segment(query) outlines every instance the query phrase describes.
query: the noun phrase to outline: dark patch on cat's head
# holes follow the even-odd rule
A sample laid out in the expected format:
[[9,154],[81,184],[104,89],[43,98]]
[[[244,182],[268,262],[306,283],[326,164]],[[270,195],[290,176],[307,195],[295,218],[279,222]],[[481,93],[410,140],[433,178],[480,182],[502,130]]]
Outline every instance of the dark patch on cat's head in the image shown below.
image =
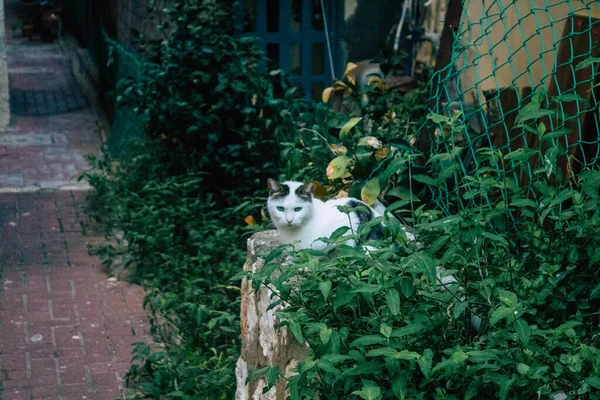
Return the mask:
[[300,198],[305,201],[312,201],[316,188],[315,184],[311,182],[300,186],[296,189],[295,194]]
[[288,185],[283,185],[279,182],[273,179],[268,178],[267,184],[269,191],[269,196],[272,198],[280,198],[285,197],[290,194],[290,189]]

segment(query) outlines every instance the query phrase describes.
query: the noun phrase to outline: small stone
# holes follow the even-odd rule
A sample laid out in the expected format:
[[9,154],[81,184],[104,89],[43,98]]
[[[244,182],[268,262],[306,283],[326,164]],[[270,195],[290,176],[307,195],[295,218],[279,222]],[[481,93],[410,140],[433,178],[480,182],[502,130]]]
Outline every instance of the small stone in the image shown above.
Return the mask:
[[9,225],[14,226],[18,225],[16,223],[11,221],[10,223],[9,221]]
[[31,342],[38,342],[42,341],[43,337],[41,334],[34,334],[30,339]]

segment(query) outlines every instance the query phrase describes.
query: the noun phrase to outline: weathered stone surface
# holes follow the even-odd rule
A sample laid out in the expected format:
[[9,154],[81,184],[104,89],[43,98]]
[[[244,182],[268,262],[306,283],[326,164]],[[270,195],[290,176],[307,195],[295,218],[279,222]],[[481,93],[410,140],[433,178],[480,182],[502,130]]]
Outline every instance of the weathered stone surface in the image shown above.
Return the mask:
[[[271,290],[262,286],[258,292],[254,291],[251,281],[244,279],[242,283],[241,322],[242,350],[236,366],[236,377],[237,383],[236,400],[264,399],[269,400],[284,400],[287,395],[285,388],[286,382],[282,380],[274,387],[266,393],[262,393],[265,383],[263,379],[245,384],[249,371],[255,370],[269,366],[277,366],[289,376],[298,359],[302,359],[307,351],[288,333],[286,328],[276,329],[278,321],[274,314],[282,308],[280,305],[266,312],[269,305],[276,300]],[[263,268],[264,260],[257,255],[267,252],[279,245],[276,230],[254,234],[248,241],[248,256],[243,270],[255,272]]]

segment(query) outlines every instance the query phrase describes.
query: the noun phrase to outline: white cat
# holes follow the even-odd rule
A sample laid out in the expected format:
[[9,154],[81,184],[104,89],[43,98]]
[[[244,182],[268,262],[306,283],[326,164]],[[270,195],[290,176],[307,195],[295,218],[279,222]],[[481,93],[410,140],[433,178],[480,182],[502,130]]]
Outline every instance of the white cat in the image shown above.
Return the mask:
[[[300,242],[295,245],[296,249],[302,249],[311,248],[315,250],[324,250],[328,245],[318,238],[329,238],[334,231],[341,227],[350,227],[351,229],[348,233],[356,232],[360,225],[381,215],[362,201],[351,198],[334,199],[324,202],[314,197],[315,185],[311,183],[306,183],[289,181],[281,183],[272,179],[268,180],[269,197],[267,205],[271,219],[280,234],[280,241],[285,244]],[[378,239],[383,238],[383,225],[379,224],[373,227],[368,235],[367,239]],[[356,209],[348,214],[342,212],[337,209],[338,206],[346,206]],[[351,239],[345,243],[351,246],[356,246],[356,241]]]

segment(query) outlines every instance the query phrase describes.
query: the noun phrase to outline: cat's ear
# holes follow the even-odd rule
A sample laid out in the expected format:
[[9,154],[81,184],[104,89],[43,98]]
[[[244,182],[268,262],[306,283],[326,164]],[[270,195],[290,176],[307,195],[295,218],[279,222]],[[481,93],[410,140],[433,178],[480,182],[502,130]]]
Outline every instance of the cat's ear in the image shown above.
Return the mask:
[[296,194],[301,198],[308,201],[312,200],[313,197],[316,189],[316,185],[312,182],[300,186],[296,191]]
[[269,195],[272,196],[273,194],[280,193],[284,191],[282,185],[277,181],[273,179],[269,178],[267,181],[268,191],[269,189]]

